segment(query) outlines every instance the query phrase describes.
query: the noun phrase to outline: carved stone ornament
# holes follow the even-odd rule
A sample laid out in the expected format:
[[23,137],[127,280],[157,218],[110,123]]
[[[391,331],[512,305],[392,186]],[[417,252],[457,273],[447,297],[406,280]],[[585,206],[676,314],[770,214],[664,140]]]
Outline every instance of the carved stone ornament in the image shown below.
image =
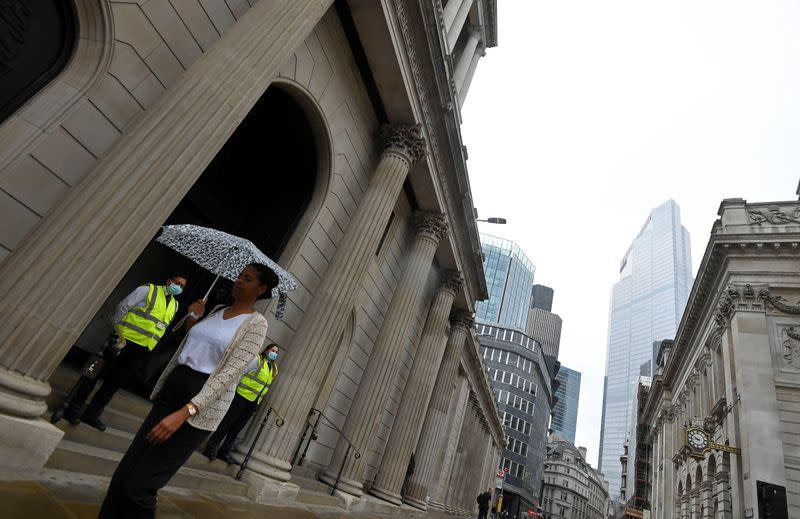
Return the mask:
[[750,220],[750,225],[757,226],[766,225],[774,225],[800,224],[800,205],[795,205],[786,207],[778,207],[778,206],[760,209],[752,208],[748,208],[747,213]]
[[420,123],[410,125],[399,125],[385,126],[382,130],[382,138],[384,150],[397,152],[407,158],[412,165],[420,161],[425,157],[427,149],[425,138],[423,137]]
[[463,284],[463,277],[460,271],[454,270],[449,270],[444,273],[441,282],[441,288],[449,291],[455,294],[460,290]]
[[800,315],[800,304],[791,305],[787,303],[785,299],[779,296],[773,296],[768,290],[764,290],[759,295],[766,303],[770,307],[780,312],[792,315]]
[[729,284],[720,296],[716,309],[713,315],[717,328],[723,328],[727,327],[733,314],[736,310],[757,311],[762,311],[766,309],[766,304],[771,296],[767,285],[735,284]]
[[461,326],[469,330],[474,326],[474,318],[472,313],[465,310],[454,310],[451,314],[449,319],[452,326]]
[[781,330],[781,338],[783,349],[782,356],[785,363],[791,367],[800,369],[800,331],[794,327],[788,327]]
[[430,237],[438,243],[446,238],[448,230],[447,221],[445,215],[440,213],[422,212],[417,212],[414,216],[417,235],[425,235]]

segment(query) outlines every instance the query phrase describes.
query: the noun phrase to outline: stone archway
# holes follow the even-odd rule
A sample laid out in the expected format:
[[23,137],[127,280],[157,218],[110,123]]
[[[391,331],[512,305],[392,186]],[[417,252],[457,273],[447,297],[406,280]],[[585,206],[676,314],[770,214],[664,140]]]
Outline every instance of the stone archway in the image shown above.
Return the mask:
[[[211,227],[249,239],[268,255],[286,266],[316,218],[328,189],[330,165],[330,143],[324,119],[299,86],[283,80],[269,87],[166,219],[165,224],[189,223]],[[214,277],[184,258],[151,240],[119,282],[82,334],[68,357],[67,362],[80,362],[86,351],[92,351],[112,332],[107,317],[124,296],[141,283],[159,282],[175,271],[186,272],[191,283],[180,298],[183,309],[194,299],[202,297]],[[154,373],[169,359],[181,336],[177,333],[166,336],[154,353]],[[212,303],[223,299],[222,289],[212,293]],[[221,282],[223,289],[231,283]]]

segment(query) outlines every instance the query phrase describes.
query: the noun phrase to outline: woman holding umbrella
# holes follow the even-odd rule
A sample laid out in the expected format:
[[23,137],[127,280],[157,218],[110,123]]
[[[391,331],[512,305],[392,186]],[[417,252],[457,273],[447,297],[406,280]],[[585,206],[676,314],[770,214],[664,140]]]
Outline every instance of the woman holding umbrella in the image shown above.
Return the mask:
[[[253,262],[242,270],[233,287],[233,305],[213,312],[203,320],[189,318],[186,323],[188,334],[161,376],[152,394],[154,405],[114,473],[100,512],[100,518],[155,517],[158,490],[163,487],[218,425],[228,410],[241,376],[252,359],[260,353],[267,333],[267,319],[253,308],[258,299],[271,297],[279,282],[277,274],[269,267]],[[206,303],[202,300],[191,304],[190,310],[194,315],[203,316]]]

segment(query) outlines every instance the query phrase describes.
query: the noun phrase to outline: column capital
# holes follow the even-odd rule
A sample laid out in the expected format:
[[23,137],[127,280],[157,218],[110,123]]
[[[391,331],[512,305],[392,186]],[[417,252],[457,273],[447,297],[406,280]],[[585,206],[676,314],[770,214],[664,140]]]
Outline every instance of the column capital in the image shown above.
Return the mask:
[[474,327],[474,317],[472,313],[465,310],[454,310],[450,316],[450,322],[453,327],[460,326],[468,330]]
[[434,240],[437,244],[447,237],[448,229],[447,221],[444,214],[418,211],[414,216],[414,221],[417,235],[426,236]]
[[418,123],[412,124],[385,125],[382,129],[381,134],[384,152],[393,151],[398,153],[408,160],[409,164],[412,165],[424,159],[427,152],[427,147],[425,139],[422,134],[421,125]]
[[449,291],[454,294],[458,293],[458,292],[463,285],[463,276],[461,272],[456,270],[448,270],[443,273],[440,289]]

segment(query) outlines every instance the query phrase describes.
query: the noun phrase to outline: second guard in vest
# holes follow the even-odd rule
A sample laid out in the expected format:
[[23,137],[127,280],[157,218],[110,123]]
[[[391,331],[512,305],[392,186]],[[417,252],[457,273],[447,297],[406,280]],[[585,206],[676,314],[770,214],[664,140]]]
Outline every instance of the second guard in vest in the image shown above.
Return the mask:
[[278,372],[276,361],[279,349],[278,345],[273,343],[268,345],[260,355],[249,365],[246,373],[240,382],[230,407],[217,429],[209,439],[203,453],[210,461],[218,457],[229,464],[236,464],[230,453],[236,439],[269,390]]
[[118,389],[129,385],[137,378],[142,379],[152,351],[163,336],[178,310],[179,305],[176,298],[185,288],[187,281],[184,275],[176,274],[166,280],[164,285],[149,284],[137,288],[119,303],[113,318],[116,329],[124,346],[118,356],[104,371],[104,381],[81,416],[79,412],[95,385],[93,380],[82,380],[63,417],[75,424],[81,421],[103,432],[107,428],[100,418],[101,414]]

